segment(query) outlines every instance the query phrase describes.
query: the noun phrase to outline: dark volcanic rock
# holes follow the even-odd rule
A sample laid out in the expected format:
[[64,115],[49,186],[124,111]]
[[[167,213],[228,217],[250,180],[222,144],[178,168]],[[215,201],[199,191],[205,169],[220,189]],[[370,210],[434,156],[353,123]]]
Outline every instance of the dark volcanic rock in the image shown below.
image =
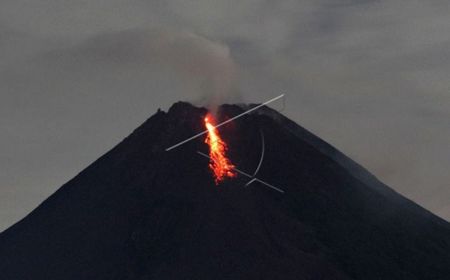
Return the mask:
[[[261,152],[261,130],[265,137],[265,157],[258,177],[285,190],[283,195],[256,182],[245,188],[246,178],[236,177],[216,187],[208,167],[208,160],[196,154],[196,150],[208,152],[202,137],[167,153],[165,148],[204,129],[202,119],[207,110],[177,102],[167,113],[159,111],[118,145],[66,184],[24,219],[0,235],[0,279],[8,280],[153,279],[234,279],[450,279],[450,228],[449,224],[391,190],[361,167],[326,143],[271,109],[264,108],[221,128],[221,134],[228,144],[231,159],[241,169],[251,173],[256,169]],[[234,105],[223,105],[219,115],[223,120],[244,110]]]

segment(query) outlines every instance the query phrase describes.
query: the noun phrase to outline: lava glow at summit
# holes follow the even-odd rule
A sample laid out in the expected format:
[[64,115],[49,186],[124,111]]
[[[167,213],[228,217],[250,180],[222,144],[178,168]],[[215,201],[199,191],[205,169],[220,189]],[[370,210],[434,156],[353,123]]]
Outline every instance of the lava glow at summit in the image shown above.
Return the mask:
[[236,175],[233,169],[235,167],[227,157],[226,155],[227,147],[226,143],[221,139],[217,129],[214,125],[214,117],[208,113],[204,119],[206,128],[207,128],[208,132],[205,142],[209,147],[209,155],[211,159],[209,166],[212,171],[213,171],[216,185],[217,185],[227,177],[235,177]]

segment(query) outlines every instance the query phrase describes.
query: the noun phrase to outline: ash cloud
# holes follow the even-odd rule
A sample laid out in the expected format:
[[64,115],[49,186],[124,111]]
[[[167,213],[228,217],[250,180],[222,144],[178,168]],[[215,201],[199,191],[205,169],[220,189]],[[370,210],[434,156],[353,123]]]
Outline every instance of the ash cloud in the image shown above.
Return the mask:
[[138,67],[145,71],[160,71],[172,76],[174,81],[179,80],[189,89],[195,89],[196,93],[192,95],[197,97],[186,96],[187,100],[203,106],[208,105],[212,106],[227,102],[238,102],[238,97],[236,85],[237,66],[232,57],[228,46],[191,32],[183,31],[176,31],[172,29],[156,28],[158,29],[131,29],[107,33],[91,37],[81,44],[69,48],[52,50],[40,58],[45,63],[67,65],[71,68],[83,64],[87,65],[95,63],[117,67]]

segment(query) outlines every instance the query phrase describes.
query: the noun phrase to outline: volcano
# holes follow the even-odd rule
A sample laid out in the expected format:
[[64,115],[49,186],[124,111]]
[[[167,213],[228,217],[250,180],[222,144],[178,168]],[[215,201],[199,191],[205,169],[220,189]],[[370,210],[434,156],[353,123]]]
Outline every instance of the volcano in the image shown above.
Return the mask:
[[[166,112],[160,110],[120,143],[64,185],[21,221],[0,234],[0,280],[102,280],[185,279],[208,280],[234,279],[450,279],[450,224],[403,197],[379,181],[366,170],[325,142],[269,107],[264,107],[219,128],[220,134],[228,149],[227,155],[234,166],[250,174],[257,168],[264,144],[264,158],[256,177],[284,190],[282,194],[257,181],[247,185],[249,178],[239,175],[225,179],[217,185],[210,168],[210,161],[196,152],[209,154],[204,136],[167,152],[167,147],[204,130],[203,120],[208,110],[178,101]],[[217,116],[220,121],[234,116],[255,105],[221,105]]]

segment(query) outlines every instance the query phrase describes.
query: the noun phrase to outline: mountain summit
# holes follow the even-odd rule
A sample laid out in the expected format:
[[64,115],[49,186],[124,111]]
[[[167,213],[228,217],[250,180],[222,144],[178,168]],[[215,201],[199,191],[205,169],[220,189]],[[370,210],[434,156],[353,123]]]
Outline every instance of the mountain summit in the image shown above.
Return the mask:
[[[219,128],[220,134],[227,144],[229,158],[238,169],[250,174],[257,170],[264,149],[264,157],[256,177],[285,191],[281,193],[255,180],[247,186],[249,179],[239,174],[216,185],[208,160],[197,152],[208,154],[205,138],[201,137],[170,151],[165,149],[204,130],[203,120],[208,110],[180,102],[173,105],[168,112],[159,111],[119,144],[63,186],[24,219],[0,234],[0,280],[93,280],[194,279],[198,280],[245,279],[450,279],[450,224],[393,191],[360,166],[328,144],[272,109],[265,107]],[[218,112],[218,120],[224,120],[243,112],[251,105],[221,105]]]

